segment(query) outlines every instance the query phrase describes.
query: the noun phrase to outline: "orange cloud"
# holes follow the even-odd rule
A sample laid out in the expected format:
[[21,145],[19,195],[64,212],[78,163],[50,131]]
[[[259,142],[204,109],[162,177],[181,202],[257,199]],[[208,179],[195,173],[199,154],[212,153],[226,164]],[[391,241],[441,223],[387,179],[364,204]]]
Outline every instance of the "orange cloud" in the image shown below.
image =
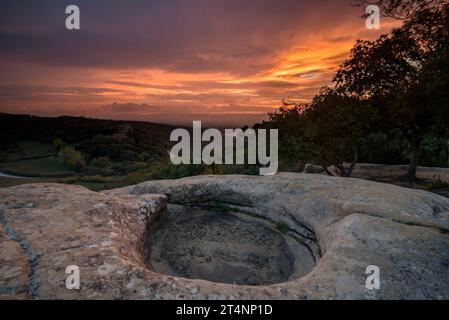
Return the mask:
[[[210,123],[250,124],[262,120],[279,105],[282,98],[309,100],[323,85],[329,85],[333,74],[347,56],[356,39],[373,39],[397,26],[399,22],[384,20],[380,31],[366,30],[360,15],[362,10],[350,6],[350,1],[312,1],[274,0],[247,2],[229,0],[216,2],[192,0],[187,8],[185,2],[156,1],[151,3],[152,10],[145,10],[144,4],[129,4],[127,8],[129,17],[122,22],[116,18],[120,13],[119,7],[112,5],[108,15],[94,16],[95,10],[99,10],[101,2],[82,2],[83,10],[92,10],[80,33],[69,34],[52,26],[40,26],[37,33],[26,27],[27,20],[14,20],[8,12],[8,4],[0,13],[0,21],[9,21],[9,26],[0,24],[0,40],[5,45],[0,57],[0,112],[51,115],[67,114],[119,119],[129,119],[176,123],[189,123],[193,120],[204,119]],[[12,9],[22,12],[19,4],[13,4]],[[49,6],[49,2],[35,10],[43,10]],[[42,21],[52,21],[50,16]]]

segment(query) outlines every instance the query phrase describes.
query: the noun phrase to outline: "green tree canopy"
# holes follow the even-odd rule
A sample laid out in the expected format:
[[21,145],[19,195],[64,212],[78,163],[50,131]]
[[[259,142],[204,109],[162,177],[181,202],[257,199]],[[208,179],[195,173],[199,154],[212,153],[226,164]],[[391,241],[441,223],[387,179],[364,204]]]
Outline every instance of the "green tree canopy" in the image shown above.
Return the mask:
[[[355,97],[350,97],[345,94],[329,88],[323,88],[310,104],[288,105],[282,106],[276,113],[271,115],[272,124],[280,129],[280,136],[281,154],[292,159],[298,159],[320,165],[328,174],[332,174],[327,167],[335,166],[340,176],[350,176],[358,159],[358,148],[360,141],[370,129],[371,124],[375,118],[375,110],[366,103],[360,101]],[[346,161],[350,163],[349,167],[345,165]]]
[[413,182],[416,178],[416,168],[419,156],[419,150],[426,135],[434,133],[441,135],[446,135],[449,121],[448,104],[448,83],[449,13],[449,6],[445,6],[443,10],[423,10],[411,19],[406,21],[402,27],[393,31],[390,35],[385,35],[374,41],[358,41],[351,51],[351,56],[340,68],[334,78],[337,89],[352,97],[356,97],[361,100],[369,101],[378,107],[385,129],[398,128],[410,144],[412,151],[408,177]]

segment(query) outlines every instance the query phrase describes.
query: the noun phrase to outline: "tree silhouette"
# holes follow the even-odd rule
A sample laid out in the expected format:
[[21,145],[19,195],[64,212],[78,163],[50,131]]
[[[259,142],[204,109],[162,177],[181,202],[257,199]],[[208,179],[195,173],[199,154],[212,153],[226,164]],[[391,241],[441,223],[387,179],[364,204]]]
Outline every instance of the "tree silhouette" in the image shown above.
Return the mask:
[[437,11],[426,9],[404,23],[403,27],[395,30],[389,35],[385,35],[374,41],[358,41],[352,50],[350,58],[340,68],[334,78],[338,89],[350,96],[357,97],[362,100],[370,101],[379,108],[385,129],[398,128],[410,144],[412,150],[410,164],[407,176],[410,181],[415,181],[420,147],[426,135],[432,134],[446,135],[449,118],[448,92],[449,82],[448,76],[449,44],[449,6],[445,6],[442,10]]
[[[325,87],[314,98],[310,104],[294,104],[286,103],[275,113],[271,115],[271,125],[280,129],[281,154],[291,159],[299,159],[320,165],[330,175],[334,175],[328,168],[334,165],[337,169],[337,174],[343,177],[350,177],[358,159],[358,149],[360,141],[369,130],[371,124],[375,118],[375,110],[365,103],[361,103],[357,98],[348,96],[329,88]],[[345,162],[349,162],[350,166],[345,166]]]
[[367,5],[371,5],[373,4],[379,6],[383,15],[389,17],[400,19],[409,19],[421,12],[425,10],[438,10],[445,6],[445,5],[449,4],[449,0],[353,0],[353,4],[357,6]]
[[[327,169],[332,165],[336,167],[339,175],[343,177],[350,177],[359,159],[359,145],[362,138],[369,132],[371,125],[375,119],[375,111],[369,104],[365,103],[354,97],[350,97],[333,89],[327,88],[323,88],[319,94],[315,96],[310,106],[304,114],[305,122],[306,125],[302,143],[303,150],[306,154],[306,159],[322,166],[328,174],[333,174]],[[345,162],[349,162],[350,166],[345,166]]]

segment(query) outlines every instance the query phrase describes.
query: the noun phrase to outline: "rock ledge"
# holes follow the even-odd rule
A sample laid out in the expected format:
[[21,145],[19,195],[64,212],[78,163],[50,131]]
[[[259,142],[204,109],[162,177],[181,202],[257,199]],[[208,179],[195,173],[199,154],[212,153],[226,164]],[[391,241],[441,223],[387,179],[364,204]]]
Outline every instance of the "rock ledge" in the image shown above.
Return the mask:
[[[336,178],[316,175],[281,173],[271,177],[233,176],[204,176],[187,178],[175,181],[154,181],[101,193],[92,192],[82,187],[56,184],[31,184],[0,190],[0,298],[7,299],[310,299],[449,299],[449,199],[429,193],[361,180]],[[227,284],[188,279],[154,272],[145,262],[145,240],[154,221],[167,212],[167,201],[169,213],[174,207],[187,214],[192,206],[203,209],[218,207],[286,226],[289,235],[295,236],[311,249],[317,263],[316,267],[303,277],[272,285],[251,286]],[[67,275],[64,271],[69,264],[79,266],[81,274],[81,290],[68,290],[65,285]],[[381,274],[381,290],[368,290],[365,285],[366,278],[365,269],[370,265],[379,266]]]

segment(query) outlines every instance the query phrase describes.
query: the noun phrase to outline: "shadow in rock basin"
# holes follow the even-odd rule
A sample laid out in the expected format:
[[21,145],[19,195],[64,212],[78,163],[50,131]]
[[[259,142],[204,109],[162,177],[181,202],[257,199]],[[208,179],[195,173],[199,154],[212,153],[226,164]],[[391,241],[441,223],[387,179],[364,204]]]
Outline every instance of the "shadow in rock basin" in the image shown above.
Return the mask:
[[275,229],[273,225],[266,221],[242,214],[223,212],[217,212],[188,208],[180,209],[173,208],[159,221],[151,226],[146,245],[147,254],[146,262],[150,269],[160,273],[194,279],[201,279],[221,283],[228,283],[242,285],[262,285],[279,283],[304,276],[315,267],[314,258],[306,246],[295,239]]

